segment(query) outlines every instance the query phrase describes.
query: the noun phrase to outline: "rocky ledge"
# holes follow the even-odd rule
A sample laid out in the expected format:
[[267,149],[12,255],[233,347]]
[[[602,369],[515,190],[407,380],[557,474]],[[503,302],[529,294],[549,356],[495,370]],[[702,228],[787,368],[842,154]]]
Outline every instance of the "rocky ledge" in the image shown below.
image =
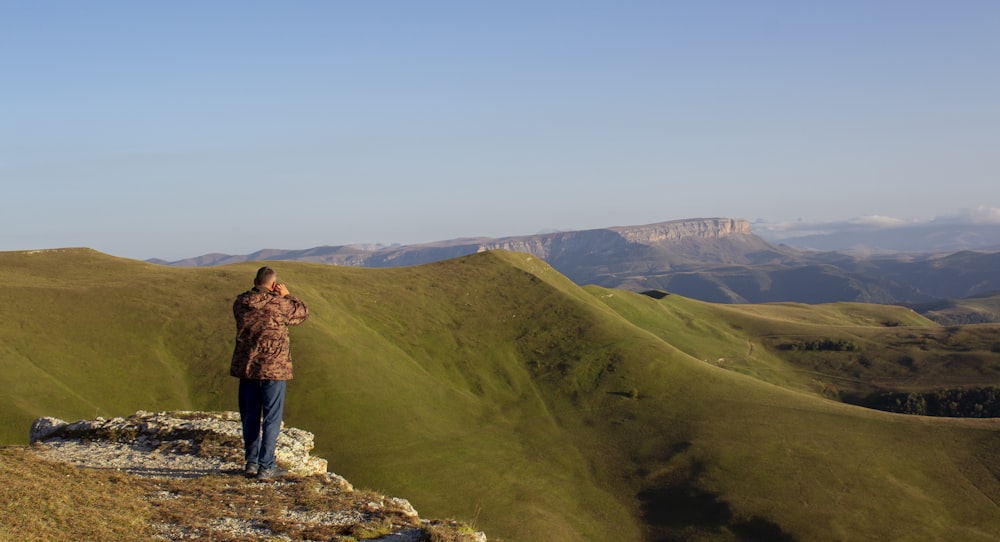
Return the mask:
[[[287,533],[350,533],[354,536],[321,539],[361,539],[390,542],[421,542],[437,540],[486,542],[486,536],[449,521],[423,520],[406,499],[356,491],[348,481],[336,474],[327,472],[327,460],[310,455],[314,437],[311,432],[283,426],[278,438],[276,456],[278,466],[289,471],[288,475],[264,482],[243,479],[243,447],[238,413],[185,411],[157,412],[138,411],[130,416],[69,422],[49,417],[37,418],[30,427],[30,449],[39,456],[83,468],[111,470],[145,478],[178,480],[211,476],[232,476],[233,488],[226,491],[254,491],[254,486],[265,486],[272,493],[308,480],[312,487],[344,496],[336,501],[346,503],[342,509],[304,510],[285,510],[279,521],[255,519],[234,507],[232,516],[211,518],[207,533],[203,517],[197,529],[182,523],[156,525],[160,540],[216,539],[265,540],[294,540],[311,538],[293,537]],[[163,491],[153,496],[158,499],[177,498],[169,491]],[[373,533],[359,537],[358,533]]]

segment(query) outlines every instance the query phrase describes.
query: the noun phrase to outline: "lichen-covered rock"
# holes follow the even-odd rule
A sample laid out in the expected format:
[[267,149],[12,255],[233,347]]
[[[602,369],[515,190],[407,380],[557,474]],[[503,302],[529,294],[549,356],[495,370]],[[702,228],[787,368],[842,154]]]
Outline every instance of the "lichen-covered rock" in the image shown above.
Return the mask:
[[30,430],[29,442],[34,443],[39,440],[44,440],[67,425],[65,421],[52,417],[44,417],[36,419],[31,425]]
[[[38,418],[31,425],[30,443],[66,450],[67,454],[70,448],[88,447],[93,461],[100,461],[101,454],[93,450],[102,446],[106,449],[115,448],[119,457],[122,450],[151,455],[142,459],[143,465],[157,458],[177,468],[179,456],[188,456],[210,462],[215,459],[220,467],[211,470],[233,470],[241,468],[243,453],[242,431],[238,412],[218,412],[182,411],[156,412],[139,411],[127,417],[98,418],[70,423],[51,417]],[[296,475],[327,474],[327,460],[309,455],[314,446],[314,435],[307,431],[283,426],[277,440],[276,459],[279,465]],[[206,470],[203,464],[194,469],[202,473]],[[77,455],[84,461],[88,454],[83,452]],[[113,464],[104,466],[116,468]]]

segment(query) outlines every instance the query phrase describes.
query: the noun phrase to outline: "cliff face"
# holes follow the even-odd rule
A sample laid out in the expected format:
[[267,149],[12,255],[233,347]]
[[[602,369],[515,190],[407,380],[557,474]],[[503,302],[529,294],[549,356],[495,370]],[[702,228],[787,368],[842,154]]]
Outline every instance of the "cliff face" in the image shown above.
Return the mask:
[[752,236],[748,222],[742,219],[712,218],[671,221],[638,226],[615,227],[604,229],[587,230],[519,237],[511,237],[481,244],[478,251],[500,249],[528,253],[544,259],[553,259],[550,263],[558,268],[559,259],[574,254],[576,260],[625,255],[628,245],[661,245],[679,241],[717,240],[732,236]]
[[751,235],[749,223],[742,219],[718,218],[671,221],[641,226],[610,228],[619,233],[629,242],[651,244],[684,239],[717,239],[737,235]]
[[601,229],[558,233],[533,236],[506,238],[481,244],[478,248],[479,252],[496,249],[527,253],[546,260],[558,269],[554,262],[569,254],[577,254],[590,257],[604,257],[621,252],[628,243],[623,236],[609,229]]

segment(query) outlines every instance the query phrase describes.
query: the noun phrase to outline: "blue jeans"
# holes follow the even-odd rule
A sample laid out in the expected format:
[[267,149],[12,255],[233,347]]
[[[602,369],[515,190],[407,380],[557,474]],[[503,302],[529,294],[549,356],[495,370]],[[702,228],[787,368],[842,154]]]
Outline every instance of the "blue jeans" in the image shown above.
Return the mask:
[[241,379],[239,386],[239,405],[245,451],[246,464],[256,464],[262,469],[274,468],[276,443],[282,420],[286,385],[286,381],[253,380]]

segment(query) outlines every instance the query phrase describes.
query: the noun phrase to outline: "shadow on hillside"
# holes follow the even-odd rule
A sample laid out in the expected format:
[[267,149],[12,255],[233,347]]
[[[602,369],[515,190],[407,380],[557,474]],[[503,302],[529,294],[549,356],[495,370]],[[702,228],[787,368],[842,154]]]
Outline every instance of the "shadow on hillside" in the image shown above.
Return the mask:
[[642,517],[652,535],[650,539],[660,542],[682,541],[690,538],[694,532],[705,532],[718,533],[725,530],[735,535],[735,539],[744,542],[766,541],[771,542],[792,542],[796,539],[783,531],[779,525],[760,517],[747,519],[735,518],[730,506],[719,498],[718,494],[704,491],[695,486],[696,475],[688,479],[641,491],[637,496],[641,503]]

